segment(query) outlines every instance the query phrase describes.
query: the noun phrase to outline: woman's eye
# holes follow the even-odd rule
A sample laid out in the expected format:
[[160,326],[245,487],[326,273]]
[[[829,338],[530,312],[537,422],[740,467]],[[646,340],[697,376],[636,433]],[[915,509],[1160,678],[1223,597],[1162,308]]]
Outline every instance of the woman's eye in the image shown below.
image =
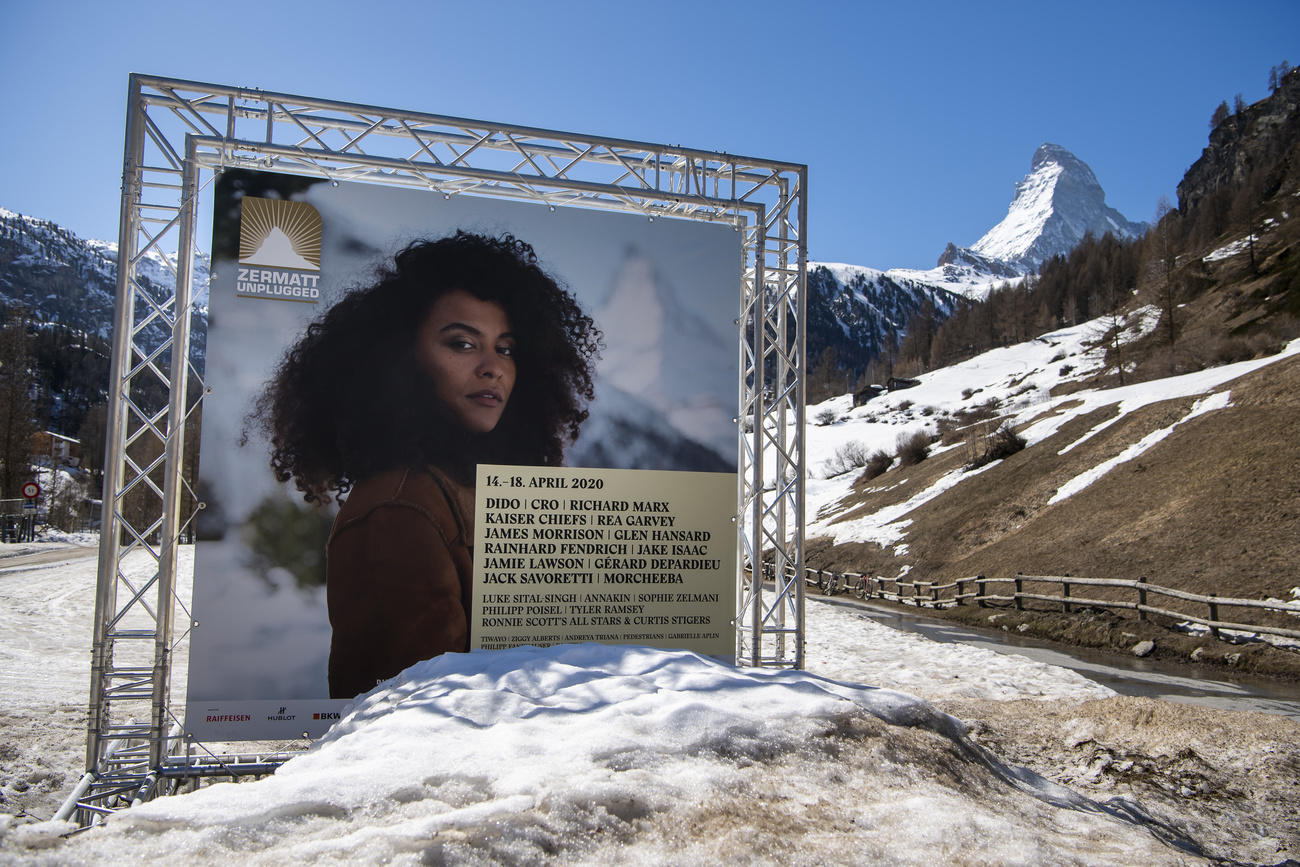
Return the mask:
[[502,345],[497,348],[498,353],[506,357],[513,357],[515,354],[515,347],[511,345]]

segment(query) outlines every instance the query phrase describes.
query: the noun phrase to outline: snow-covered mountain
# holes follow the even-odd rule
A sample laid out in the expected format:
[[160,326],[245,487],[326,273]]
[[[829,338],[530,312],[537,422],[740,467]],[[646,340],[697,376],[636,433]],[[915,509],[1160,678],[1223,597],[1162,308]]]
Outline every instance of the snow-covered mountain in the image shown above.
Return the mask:
[[1068,253],[1088,232],[1100,238],[1108,232],[1119,238],[1139,237],[1146,229],[1146,224],[1129,220],[1105,203],[1105,194],[1090,167],[1065,148],[1051,143],[1043,143],[1034,154],[1030,172],[1016,184],[1014,197],[1006,217],[976,242],[970,249],[978,255],[1032,271],[1052,256]]
[[1063,146],[1044,142],[1033,155],[1030,172],[1015,184],[1013,199],[1004,218],[969,248],[949,243],[932,270],[890,269],[886,274],[982,300],[996,286],[1036,272],[1046,259],[1069,253],[1089,232],[1098,238],[1108,233],[1122,239],[1137,237],[1146,232],[1147,224],[1131,221],[1105,203],[1105,193],[1090,167]]
[[[18,214],[0,207],[0,302],[24,305],[38,318],[107,338],[111,337],[116,284],[117,244],[106,241],[86,240],[53,222]],[[175,280],[175,265],[155,249],[144,255],[138,275],[145,286],[157,289],[159,299],[169,294]],[[195,309],[201,313],[207,304],[208,259],[200,254],[195,261]]]
[[1068,254],[1087,234],[1133,238],[1146,231],[1146,224],[1133,222],[1105,204],[1105,194],[1089,166],[1060,145],[1045,143],[1034,153],[1030,172],[1018,182],[1006,217],[969,248],[949,243],[931,270],[895,268],[886,270],[832,263],[809,262],[808,331],[809,358],[818,359],[828,346],[835,348],[840,365],[860,373],[868,361],[881,356],[887,345],[901,343],[908,319],[928,300],[940,320],[947,317],[962,299],[982,300],[996,287],[1036,272],[1049,257]]

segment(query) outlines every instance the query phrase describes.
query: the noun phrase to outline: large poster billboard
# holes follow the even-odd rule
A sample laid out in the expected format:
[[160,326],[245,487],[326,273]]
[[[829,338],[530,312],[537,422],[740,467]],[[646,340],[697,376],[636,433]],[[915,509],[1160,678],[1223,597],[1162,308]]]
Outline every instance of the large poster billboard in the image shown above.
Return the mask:
[[[734,227],[463,196],[447,198],[431,191],[230,169],[218,177],[214,197],[212,262],[199,480],[203,503],[196,556],[186,729],[197,738],[234,740],[320,734],[348,701],[329,688],[331,625],[325,577],[326,543],[339,505],[309,505],[291,482],[278,481],[270,463],[275,444],[255,412],[288,349],[301,346],[310,324],[335,307],[350,290],[375,284],[377,269],[393,269],[396,255],[420,239],[442,239],[459,232],[490,238],[511,235],[535,249],[537,262],[603,335],[588,416],[564,456],[564,466],[731,474],[736,470],[738,367],[736,329],[742,239]],[[419,416],[424,393],[400,382],[376,383],[374,408],[358,414],[357,437],[402,427]],[[521,377],[513,394],[478,388],[470,400],[496,419],[502,403],[525,405],[536,384]],[[335,355],[339,377],[374,353],[398,350],[382,339]],[[488,335],[491,352],[513,366],[515,322]],[[451,324],[478,329],[473,309],[451,316]],[[313,386],[329,392],[328,376]]]

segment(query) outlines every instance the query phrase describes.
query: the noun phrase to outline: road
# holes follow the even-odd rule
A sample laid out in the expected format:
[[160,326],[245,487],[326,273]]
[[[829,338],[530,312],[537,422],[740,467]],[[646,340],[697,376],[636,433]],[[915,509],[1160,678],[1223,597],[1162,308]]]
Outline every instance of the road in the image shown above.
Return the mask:
[[70,545],[49,550],[42,550],[29,553],[20,553],[0,558],[0,573],[25,567],[72,561],[97,556],[99,551],[98,546],[81,546]]
[[[1231,680],[1205,677],[1210,668],[1134,657],[1126,654],[1067,647],[1013,633],[990,630],[979,630],[909,610],[888,607],[848,596],[814,597],[816,601],[858,609],[875,621],[895,629],[915,633],[939,642],[966,644],[1005,653],[1016,653],[1043,663],[1069,668],[1124,695],[1136,695],[1234,710],[1248,710],[1276,714],[1300,720],[1300,685],[1236,674]],[[0,578],[6,573],[97,556],[98,547],[68,546],[49,550],[18,554],[0,559]]]
[[1213,670],[1198,666],[1139,658],[1124,654],[1068,647],[997,630],[979,630],[930,616],[847,597],[810,597],[826,603],[854,607],[877,622],[895,629],[919,634],[938,642],[967,644],[1005,653],[1016,653],[1038,661],[1071,669],[1122,694],[1144,696],[1234,710],[1248,710],[1276,714],[1300,720],[1300,685],[1241,675],[1229,680],[1204,677]]

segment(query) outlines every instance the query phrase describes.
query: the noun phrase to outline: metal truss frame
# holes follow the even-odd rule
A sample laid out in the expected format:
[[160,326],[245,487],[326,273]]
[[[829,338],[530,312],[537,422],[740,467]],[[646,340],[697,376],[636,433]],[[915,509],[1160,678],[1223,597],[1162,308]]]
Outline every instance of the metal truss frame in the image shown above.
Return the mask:
[[[189,358],[199,197],[220,171],[242,168],[427,189],[444,194],[503,197],[543,203],[730,224],[741,232],[744,262],[737,330],[742,375],[740,409],[738,662],[752,666],[803,667],[803,640],[804,338],[807,202],[807,166],[693,149],[568,133],[136,74],[129,79],[103,518],[93,634],[86,773],[59,814],[88,825],[110,812],[208,776],[265,773],[284,760],[286,754],[220,755],[186,737],[172,708],[185,706],[171,680],[172,661],[189,646],[189,599],[177,591],[178,548],[201,506],[183,464],[186,426],[201,404],[205,389]],[[145,261],[161,258],[174,274],[174,285],[160,286],[146,277]]]

